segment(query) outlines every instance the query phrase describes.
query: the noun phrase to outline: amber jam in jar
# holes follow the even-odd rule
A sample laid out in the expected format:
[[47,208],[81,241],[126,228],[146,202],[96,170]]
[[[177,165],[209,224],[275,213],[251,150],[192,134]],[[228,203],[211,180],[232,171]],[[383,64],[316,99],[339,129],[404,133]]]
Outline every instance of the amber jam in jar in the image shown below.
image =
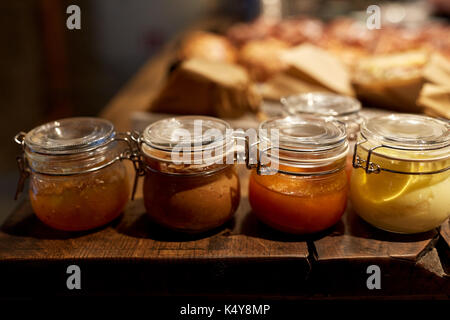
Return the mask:
[[[274,228],[284,232],[296,234],[308,234],[327,229],[339,221],[346,208],[348,183],[345,171],[345,165],[348,146],[345,129],[342,124],[310,116],[292,116],[283,118],[272,119],[262,123],[259,129],[260,143],[266,141],[269,147],[263,150],[259,147],[260,160],[265,156],[270,166],[276,170],[268,169],[272,174],[265,174],[261,167],[252,171],[249,184],[249,199],[253,212],[261,221]],[[273,147],[273,134],[267,133],[276,128],[278,146]]]
[[234,154],[232,133],[229,125],[224,121],[211,117],[189,116],[183,116],[156,121],[145,129],[141,136],[140,148],[146,173],[144,183],[144,201],[147,212],[150,218],[157,223],[172,230],[190,233],[197,233],[213,229],[222,225],[231,218],[239,205],[240,197],[240,185],[233,158]]
[[330,93],[316,92],[318,93],[308,93],[289,96],[281,98],[281,102],[287,115],[314,115],[322,118],[339,121],[345,124],[349,146],[349,152],[347,156],[346,169],[349,178],[350,177],[352,168],[352,154],[357,137],[363,119],[360,114],[361,104],[358,100],[351,97]]
[[129,196],[129,183],[125,168],[121,160],[126,149],[124,144],[119,143],[120,138],[109,121],[96,118],[70,118],[44,124],[27,133],[16,136],[16,141],[22,145],[24,152],[22,160],[25,164],[23,173],[27,172],[30,176],[30,183],[29,194],[33,210],[38,218],[47,225],[56,229],[67,231],[82,231],[102,226],[119,216],[128,200]]

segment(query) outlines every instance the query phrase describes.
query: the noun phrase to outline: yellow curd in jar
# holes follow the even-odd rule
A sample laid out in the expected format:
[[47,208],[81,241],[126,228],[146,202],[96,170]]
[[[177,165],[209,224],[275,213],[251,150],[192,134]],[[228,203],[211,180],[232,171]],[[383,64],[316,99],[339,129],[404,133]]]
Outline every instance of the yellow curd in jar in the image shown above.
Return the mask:
[[[450,170],[440,173],[420,175],[393,173],[384,171],[367,174],[363,169],[359,168],[352,171],[350,195],[354,210],[365,220],[371,224],[383,230],[400,233],[416,233],[428,231],[440,225],[450,216]],[[450,166],[450,160],[445,158],[441,160],[427,160],[427,155],[423,153],[415,153],[411,152],[405,160],[405,152],[389,149],[380,149],[372,157],[371,161],[383,168],[406,172],[433,172]],[[357,153],[361,159],[367,159],[367,151],[361,148]],[[401,156],[403,160],[398,160]]]

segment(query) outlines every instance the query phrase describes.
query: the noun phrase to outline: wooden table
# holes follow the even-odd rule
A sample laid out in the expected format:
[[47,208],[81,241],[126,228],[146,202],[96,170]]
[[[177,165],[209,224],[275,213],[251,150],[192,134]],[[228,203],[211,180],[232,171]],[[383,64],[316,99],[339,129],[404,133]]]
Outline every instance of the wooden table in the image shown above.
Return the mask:
[[[0,295],[16,296],[44,294],[108,295],[115,294],[164,295],[190,295],[264,297],[298,297],[314,299],[344,297],[387,297],[410,296],[446,298],[450,295],[449,262],[450,227],[448,220],[440,229],[424,234],[410,236],[394,235],[375,229],[358,218],[349,206],[341,222],[331,229],[311,237],[288,236],[272,230],[258,221],[251,212],[247,197],[248,172],[240,167],[243,197],[234,219],[222,228],[199,236],[184,236],[164,230],[148,221],[141,198],[129,203],[122,217],[105,227],[91,232],[71,233],[56,231],[45,226],[33,214],[28,201],[22,202],[0,229]],[[82,290],[73,292],[66,289],[66,268],[73,263],[81,267],[82,273]],[[379,265],[381,272],[381,290],[369,290],[366,285],[368,265]]]
[[[64,295],[133,294],[158,295],[203,295],[261,297],[297,297],[315,299],[349,297],[357,299],[364,297],[427,297],[448,298],[450,294],[450,228],[448,220],[438,230],[418,235],[394,235],[373,228],[357,217],[349,206],[341,222],[331,229],[311,237],[293,237],[278,233],[261,224],[252,214],[246,195],[248,172],[240,168],[243,196],[235,218],[223,228],[194,238],[185,237],[165,231],[148,221],[141,198],[129,204],[122,217],[104,228],[90,232],[73,234],[51,230],[38,221],[32,213],[29,202],[23,201],[0,229],[0,296],[56,294]],[[146,110],[164,77],[173,49],[170,44],[162,54],[147,63],[141,70],[102,112],[102,116],[111,120],[121,132],[131,129],[130,118],[133,112]],[[72,264],[79,265],[82,271],[82,290],[73,292],[66,289],[66,267]],[[367,268],[371,265],[378,265],[381,271],[381,290],[368,290],[366,283],[368,277]]]

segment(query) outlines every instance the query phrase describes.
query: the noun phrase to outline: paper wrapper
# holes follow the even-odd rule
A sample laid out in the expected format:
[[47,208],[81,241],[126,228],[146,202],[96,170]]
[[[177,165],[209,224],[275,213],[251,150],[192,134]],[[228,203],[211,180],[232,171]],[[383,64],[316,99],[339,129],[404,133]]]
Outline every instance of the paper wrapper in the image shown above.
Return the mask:
[[282,58],[288,66],[286,70],[277,75],[261,86],[261,91],[264,98],[274,100],[278,100],[283,96],[308,92],[333,92],[345,95],[353,96],[354,92],[351,83],[351,77],[346,67],[335,57],[324,50],[315,46],[308,44],[304,44],[287,51]]

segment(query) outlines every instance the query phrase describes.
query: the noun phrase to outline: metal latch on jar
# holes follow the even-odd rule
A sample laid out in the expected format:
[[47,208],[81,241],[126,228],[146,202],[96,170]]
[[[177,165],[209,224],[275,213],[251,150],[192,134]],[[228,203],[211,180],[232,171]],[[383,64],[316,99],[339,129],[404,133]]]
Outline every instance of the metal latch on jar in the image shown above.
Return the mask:
[[249,136],[238,135],[234,135],[235,140],[245,140],[244,154],[237,149],[235,158],[239,164],[245,161],[246,167],[250,170],[255,168],[258,175],[269,175],[279,173],[297,176],[319,176],[331,174],[340,171],[344,166],[335,168],[328,170],[317,172],[286,171],[281,169],[277,165],[275,168],[271,166],[267,166],[268,163],[273,163],[269,160],[273,155],[267,155],[271,151],[276,150],[276,157],[278,157],[278,152],[283,149],[279,147],[266,146],[262,149],[260,149],[261,140],[257,140],[250,142]]
[[143,175],[143,171],[141,163],[140,156],[137,146],[138,138],[138,134],[134,132],[117,133],[115,137],[108,143],[98,147],[103,147],[108,144],[115,141],[124,142],[128,143],[128,148],[116,157],[109,161],[98,166],[76,172],[64,173],[46,173],[33,170],[28,163],[25,156],[25,140],[26,132],[20,132],[14,137],[14,141],[22,147],[22,152],[16,159],[20,175],[15,194],[15,201],[23,190],[27,178],[29,177],[31,173],[36,173],[44,175],[59,176],[69,176],[90,173],[107,167],[118,161],[126,160],[130,160],[133,164],[136,173],[133,185],[132,196],[133,201],[136,191],[138,176]]
[[[360,168],[364,169],[367,174],[373,173],[377,174],[383,171],[393,173],[415,175],[419,175],[436,174],[444,172],[449,170],[450,166],[439,170],[423,172],[408,172],[395,170],[381,167],[380,165],[373,162],[371,160],[372,155],[374,151],[378,149],[385,148],[393,150],[408,151],[423,151],[423,149],[416,149],[396,147],[381,144],[373,147],[367,150],[367,157],[365,160],[360,158],[357,153],[358,147],[362,144],[367,142],[367,139],[364,139],[355,144],[354,149],[352,164],[355,169]],[[426,149],[429,150],[436,150],[441,148],[436,148],[434,149]]]
[[28,167],[24,152],[24,140],[26,133],[22,132],[20,132],[14,137],[14,141],[22,147],[22,153],[16,157],[16,161],[17,163],[20,176],[18,182],[16,190],[14,199],[17,200],[18,197],[23,191],[24,186],[27,178],[29,177],[30,173],[29,167]]
[[244,132],[236,131],[233,136],[236,142],[240,141],[244,142],[243,150],[239,148],[238,143],[236,143],[235,148],[235,161],[238,163],[245,163],[246,167],[250,170],[255,168],[258,175],[267,175],[274,174],[280,171],[276,169],[269,167],[265,165],[265,161],[261,162],[261,155],[271,150],[270,146],[262,151],[258,149],[261,142],[257,139],[253,139],[255,140],[251,142],[249,136],[245,136]]

